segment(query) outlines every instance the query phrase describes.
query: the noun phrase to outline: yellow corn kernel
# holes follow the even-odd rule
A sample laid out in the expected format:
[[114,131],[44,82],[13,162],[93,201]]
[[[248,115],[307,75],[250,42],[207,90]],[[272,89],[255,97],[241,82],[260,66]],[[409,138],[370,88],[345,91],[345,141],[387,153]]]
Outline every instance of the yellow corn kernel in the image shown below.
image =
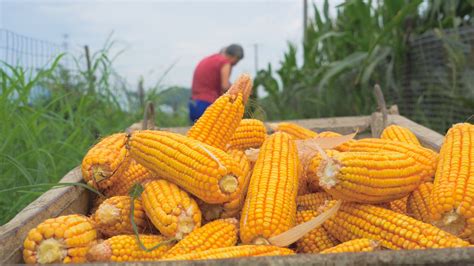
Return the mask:
[[474,244],[474,138],[474,125],[467,123],[461,123],[453,126],[446,134],[440,153],[440,158],[430,199],[430,211],[432,220],[435,225],[462,238],[469,238]]
[[194,139],[211,146],[224,150],[229,143],[243,117],[245,105],[252,88],[252,81],[249,75],[244,74],[240,76],[227,93],[218,98],[213,104],[208,107],[204,113],[195,123],[187,133],[188,137]]
[[372,239],[378,241],[380,245],[386,248],[395,250],[404,249],[419,249],[436,248],[459,247],[467,247],[469,243],[457,237],[429,224],[417,220],[408,216],[376,206],[356,203],[343,203],[336,215],[327,220],[323,225],[327,232],[342,242],[362,238]]
[[306,210],[310,210],[317,211],[327,200],[331,200],[333,199],[331,195],[325,192],[317,192],[299,196],[296,198],[297,208],[299,211]]
[[242,119],[239,125],[235,131],[229,143],[227,148],[230,149],[245,150],[251,148],[260,148],[266,137],[266,129],[264,124],[262,121],[255,119]]
[[207,203],[221,203],[229,201],[240,195],[240,187],[239,180],[242,180],[243,176],[242,170],[237,162],[229,155],[223,151],[176,133],[160,131],[146,131],[136,131],[131,134],[129,145],[131,156],[141,164],[162,178],[178,185],[188,192],[196,196]]
[[229,218],[227,219],[222,219],[216,220],[196,229],[179,242],[162,257],[165,258],[170,258],[181,255],[199,252],[211,249],[234,246],[237,242],[237,220],[233,218]]
[[[295,243],[297,247],[296,250],[299,253],[318,253],[321,251],[335,246],[338,242],[335,238],[328,234],[324,228],[320,226],[314,229],[305,235]],[[296,219],[297,225],[308,221],[320,214],[320,212],[313,210],[306,210],[302,211],[297,211],[296,215]]]
[[391,125],[386,128],[383,131],[380,137],[381,139],[385,139],[403,142],[405,143],[412,144],[419,146],[421,146],[421,145],[415,134],[409,129],[401,126],[395,125]]
[[413,158],[423,169],[421,176],[421,181],[430,181],[434,176],[438,159],[438,155],[435,151],[419,146],[402,142],[384,139],[367,138],[365,139],[355,140],[349,141],[336,147],[337,151],[345,152],[349,151],[354,152],[397,152],[405,154]]
[[83,177],[86,183],[95,188],[100,190],[108,188],[114,183],[115,179],[119,177],[124,168],[124,162],[127,155],[127,151],[125,147],[127,140],[127,135],[124,133],[117,133],[103,139],[91,148],[83,159],[81,167]]
[[365,203],[379,203],[392,201],[406,196],[420,184],[420,175],[422,168],[415,160],[406,154],[393,152],[342,152],[334,155],[322,161],[318,169],[318,177],[320,186],[335,198],[349,201]]
[[362,238],[360,239],[356,239],[345,242],[333,247],[326,249],[321,252],[321,254],[339,253],[350,252],[367,252],[372,251],[378,248],[378,242],[370,239]]
[[141,196],[142,198],[143,207],[148,217],[158,230],[165,236],[180,239],[191,232],[196,228],[200,227],[201,223],[201,213],[196,203],[186,192],[175,185],[165,180],[154,180],[144,184],[144,190]]
[[[103,234],[108,237],[124,234],[132,234],[134,233],[130,217],[130,210],[131,198],[128,196],[115,196],[105,200],[97,209],[91,217],[91,218],[95,223],[97,229]],[[140,200],[134,200],[134,221],[137,226],[138,231],[142,233],[147,229],[148,225],[145,213],[142,207],[142,204]]]
[[215,259],[238,258],[243,257],[266,256],[277,256],[292,255],[295,253],[290,249],[267,245],[243,245],[237,246],[212,249],[194,253],[190,253],[173,257],[165,260],[192,260]]
[[389,205],[389,209],[402,214],[407,214],[407,204],[408,196],[406,196],[404,197],[390,202]]
[[251,177],[247,195],[240,220],[240,237],[243,243],[252,243],[257,244],[264,243],[268,243],[268,238],[279,234],[286,231],[295,225],[296,204],[296,200],[298,185],[298,159],[296,147],[290,136],[285,133],[277,132],[268,137],[261,148]]
[[420,185],[417,189],[412,192],[408,198],[407,205],[407,213],[411,216],[416,219],[427,223],[431,223],[429,208],[429,201],[431,192],[433,187],[432,183],[427,182]]
[[279,122],[281,123],[273,124],[269,124],[270,127],[276,132],[282,132],[286,133],[292,137],[294,139],[308,139],[318,137],[318,133],[298,125],[294,123],[286,122]]
[[97,233],[92,222],[85,216],[73,214],[45,220],[36,227],[30,230],[24,242],[23,256],[25,263],[30,264],[65,263],[78,263],[86,261],[85,254],[92,243],[96,241],[97,237]]
[[[160,259],[173,245],[164,243],[157,248],[150,251],[143,250],[140,246],[136,235],[117,235],[91,247],[87,254],[87,260],[90,262],[122,262],[145,261],[152,261]],[[140,240],[147,249],[150,249],[167,240],[163,236],[157,235],[139,235]]]

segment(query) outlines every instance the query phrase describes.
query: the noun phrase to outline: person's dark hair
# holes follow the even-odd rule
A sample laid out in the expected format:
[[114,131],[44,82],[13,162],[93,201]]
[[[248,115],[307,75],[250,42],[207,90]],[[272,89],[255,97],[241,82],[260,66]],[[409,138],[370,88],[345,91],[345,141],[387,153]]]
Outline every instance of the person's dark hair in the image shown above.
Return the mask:
[[224,51],[226,55],[227,54],[228,55],[237,57],[238,59],[242,59],[244,56],[244,51],[241,45],[235,44],[230,44],[232,45],[227,46]]

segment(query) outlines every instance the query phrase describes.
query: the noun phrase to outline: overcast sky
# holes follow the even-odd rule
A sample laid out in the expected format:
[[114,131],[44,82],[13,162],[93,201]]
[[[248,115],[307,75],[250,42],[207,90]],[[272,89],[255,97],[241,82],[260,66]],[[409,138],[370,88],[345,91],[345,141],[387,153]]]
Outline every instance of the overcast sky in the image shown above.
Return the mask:
[[[113,32],[113,38],[118,42],[117,49],[126,49],[116,62],[115,66],[118,72],[131,84],[136,84],[139,77],[143,75],[148,86],[154,84],[167,68],[176,63],[164,80],[164,85],[175,85],[190,86],[194,68],[200,59],[219,50],[223,46],[234,42],[242,44],[245,50],[245,59],[234,68],[233,77],[242,72],[254,73],[254,44],[257,43],[259,48],[259,67],[266,66],[269,62],[276,66],[282,57],[288,42],[300,42],[302,35],[302,0],[273,1],[246,1],[242,0],[224,1],[131,1],[122,1],[104,0],[100,1],[72,0],[0,0],[0,27],[20,34],[61,44],[64,40],[62,35],[67,34],[70,51],[78,52],[84,44],[89,45],[92,51],[102,47],[107,37]],[[315,4],[321,6],[324,1],[312,0]],[[341,2],[331,0],[333,6]]]

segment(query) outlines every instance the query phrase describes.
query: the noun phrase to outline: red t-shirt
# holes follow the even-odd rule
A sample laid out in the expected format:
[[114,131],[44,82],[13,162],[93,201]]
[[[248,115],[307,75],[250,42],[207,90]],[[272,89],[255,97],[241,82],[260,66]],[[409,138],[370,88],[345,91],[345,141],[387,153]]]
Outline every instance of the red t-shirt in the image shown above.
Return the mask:
[[222,94],[221,77],[221,69],[226,63],[230,63],[228,59],[224,55],[220,54],[214,54],[207,57],[200,61],[196,68],[194,72],[192,84],[192,91],[191,98],[194,100],[199,100],[208,102],[212,103]]

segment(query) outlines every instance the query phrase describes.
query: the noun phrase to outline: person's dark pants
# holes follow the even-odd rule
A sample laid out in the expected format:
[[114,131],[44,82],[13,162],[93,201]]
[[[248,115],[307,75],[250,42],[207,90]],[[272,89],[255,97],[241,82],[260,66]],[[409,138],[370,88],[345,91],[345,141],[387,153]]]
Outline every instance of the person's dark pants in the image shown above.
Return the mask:
[[205,111],[210,104],[211,106],[211,103],[209,102],[198,100],[190,100],[188,104],[189,110],[189,116],[192,123],[196,122],[202,115]]

